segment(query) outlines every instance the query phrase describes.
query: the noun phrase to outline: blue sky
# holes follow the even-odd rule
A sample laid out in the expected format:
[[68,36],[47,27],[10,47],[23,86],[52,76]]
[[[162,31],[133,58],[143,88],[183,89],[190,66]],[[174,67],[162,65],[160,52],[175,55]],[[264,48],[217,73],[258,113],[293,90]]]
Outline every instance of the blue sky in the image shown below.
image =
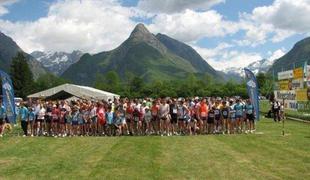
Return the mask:
[[228,68],[241,67],[260,59],[265,58],[273,60],[288,52],[296,42],[308,36],[310,31],[310,18],[307,18],[310,10],[310,2],[305,0],[212,0],[101,0],[1,0],[0,4],[0,31],[13,38],[21,47],[25,51],[29,53],[36,50],[47,51],[65,51],[69,52],[76,49],[92,53],[97,53],[115,48],[128,37],[135,25],[140,22],[145,23],[146,27],[153,33],[162,33],[184,42],[195,48],[207,62],[217,69],[222,70]]

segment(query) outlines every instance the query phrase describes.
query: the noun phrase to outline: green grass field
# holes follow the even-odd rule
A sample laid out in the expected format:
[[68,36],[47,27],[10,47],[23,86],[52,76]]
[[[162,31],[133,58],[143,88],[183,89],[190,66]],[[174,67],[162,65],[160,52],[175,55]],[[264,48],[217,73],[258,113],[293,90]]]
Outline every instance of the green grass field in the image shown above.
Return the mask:
[[282,124],[274,123],[270,120],[264,119],[258,123],[256,134],[246,135],[222,135],[171,137],[93,137],[57,138],[11,137],[6,136],[0,140],[0,179],[120,179],[310,179],[310,125],[286,120],[286,136],[281,136]]

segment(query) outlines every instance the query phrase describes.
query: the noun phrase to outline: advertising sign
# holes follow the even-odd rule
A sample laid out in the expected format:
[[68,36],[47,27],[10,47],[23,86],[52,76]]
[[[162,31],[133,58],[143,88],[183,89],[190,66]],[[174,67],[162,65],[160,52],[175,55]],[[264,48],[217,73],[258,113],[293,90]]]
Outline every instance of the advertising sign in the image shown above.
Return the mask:
[[293,70],[293,78],[296,79],[302,79],[304,75],[303,70],[303,68],[297,68]]
[[293,70],[289,70],[289,71],[278,72],[278,80],[282,80],[289,79],[293,78]]
[[303,79],[293,79],[290,85],[288,86],[292,88],[289,90],[294,89],[303,89],[304,87],[304,83]]
[[288,91],[275,91],[275,98],[280,101],[284,100],[283,99],[287,100],[291,100],[296,101],[296,92],[294,90],[290,90]]
[[289,90],[289,80],[280,80],[282,81],[278,81],[279,89],[282,90]]
[[296,100],[299,101],[307,101],[308,99],[307,89],[298,89],[300,90],[296,90]]

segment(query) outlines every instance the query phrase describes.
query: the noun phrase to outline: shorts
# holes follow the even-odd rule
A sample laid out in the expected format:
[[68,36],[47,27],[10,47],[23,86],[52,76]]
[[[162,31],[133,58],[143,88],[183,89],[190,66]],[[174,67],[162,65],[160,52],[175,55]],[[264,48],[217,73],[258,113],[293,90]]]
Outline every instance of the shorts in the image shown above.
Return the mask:
[[236,115],[236,119],[239,119],[243,117],[242,115]]
[[207,119],[207,117],[201,117],[201,118],[202,121],[206,121]]
[[230,117],[230,120],[234,122],[236,119],[235,117]]
[[228,116],[223,116],[223,119],[227,120],[228,118]]
[[179,118],[179,121],[185,121],[185,118]]
[[36,119],[36,123],[40,123],[39,122],[41,123],[45,120],[41,119]]
[[68,121],[67,119],[66,124],[72,124],[72,121]]
[[177,116],[171,116],[171,124],[176,124],[178,119]]
[[92,117],[91,119],[92,123],[96,123],[97,121],[97,117]]
[[247,119],[250,121],[254,121],[255,119],[254,115],[252,114],[246,114]]
[[151,122],[152,121],[157,121],[158,120],[158,116],[152,116]]
[[58,123],[59,121],[59,119],[54,119],[53,118],[52,123]]
[[51,123],[52,119],[50,116],[47,116],[46,121],[46,123]]
[[165,115],[165,117],[161,117],[160,120],[165,120],[163,121],[167,120],[167,118]]
[[207,123],[210,124],[214,124],[214,118],[208,118]]
[[78,125],[78,121],[72,121],[72,125]]

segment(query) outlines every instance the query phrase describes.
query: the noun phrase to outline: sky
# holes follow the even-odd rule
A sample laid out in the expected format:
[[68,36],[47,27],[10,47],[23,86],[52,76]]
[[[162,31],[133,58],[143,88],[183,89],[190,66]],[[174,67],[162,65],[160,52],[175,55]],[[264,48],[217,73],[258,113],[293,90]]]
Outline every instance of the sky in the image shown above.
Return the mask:
[[162,33],[190,45],[211,65],[218,70],[223,70],[233,68],[244,67],[253,62],[263,59],[273,60],[282,56],[290,50],[295,43],[310,35],[310,0],[0,0],[0,31],[13,38],[24,51],[30,53],[34,51],[61,51],[70,52],[74,50],[79,50],[90,53],[96,53],[114,49],[127,39],[136,24],[143,23],[153,34]]

